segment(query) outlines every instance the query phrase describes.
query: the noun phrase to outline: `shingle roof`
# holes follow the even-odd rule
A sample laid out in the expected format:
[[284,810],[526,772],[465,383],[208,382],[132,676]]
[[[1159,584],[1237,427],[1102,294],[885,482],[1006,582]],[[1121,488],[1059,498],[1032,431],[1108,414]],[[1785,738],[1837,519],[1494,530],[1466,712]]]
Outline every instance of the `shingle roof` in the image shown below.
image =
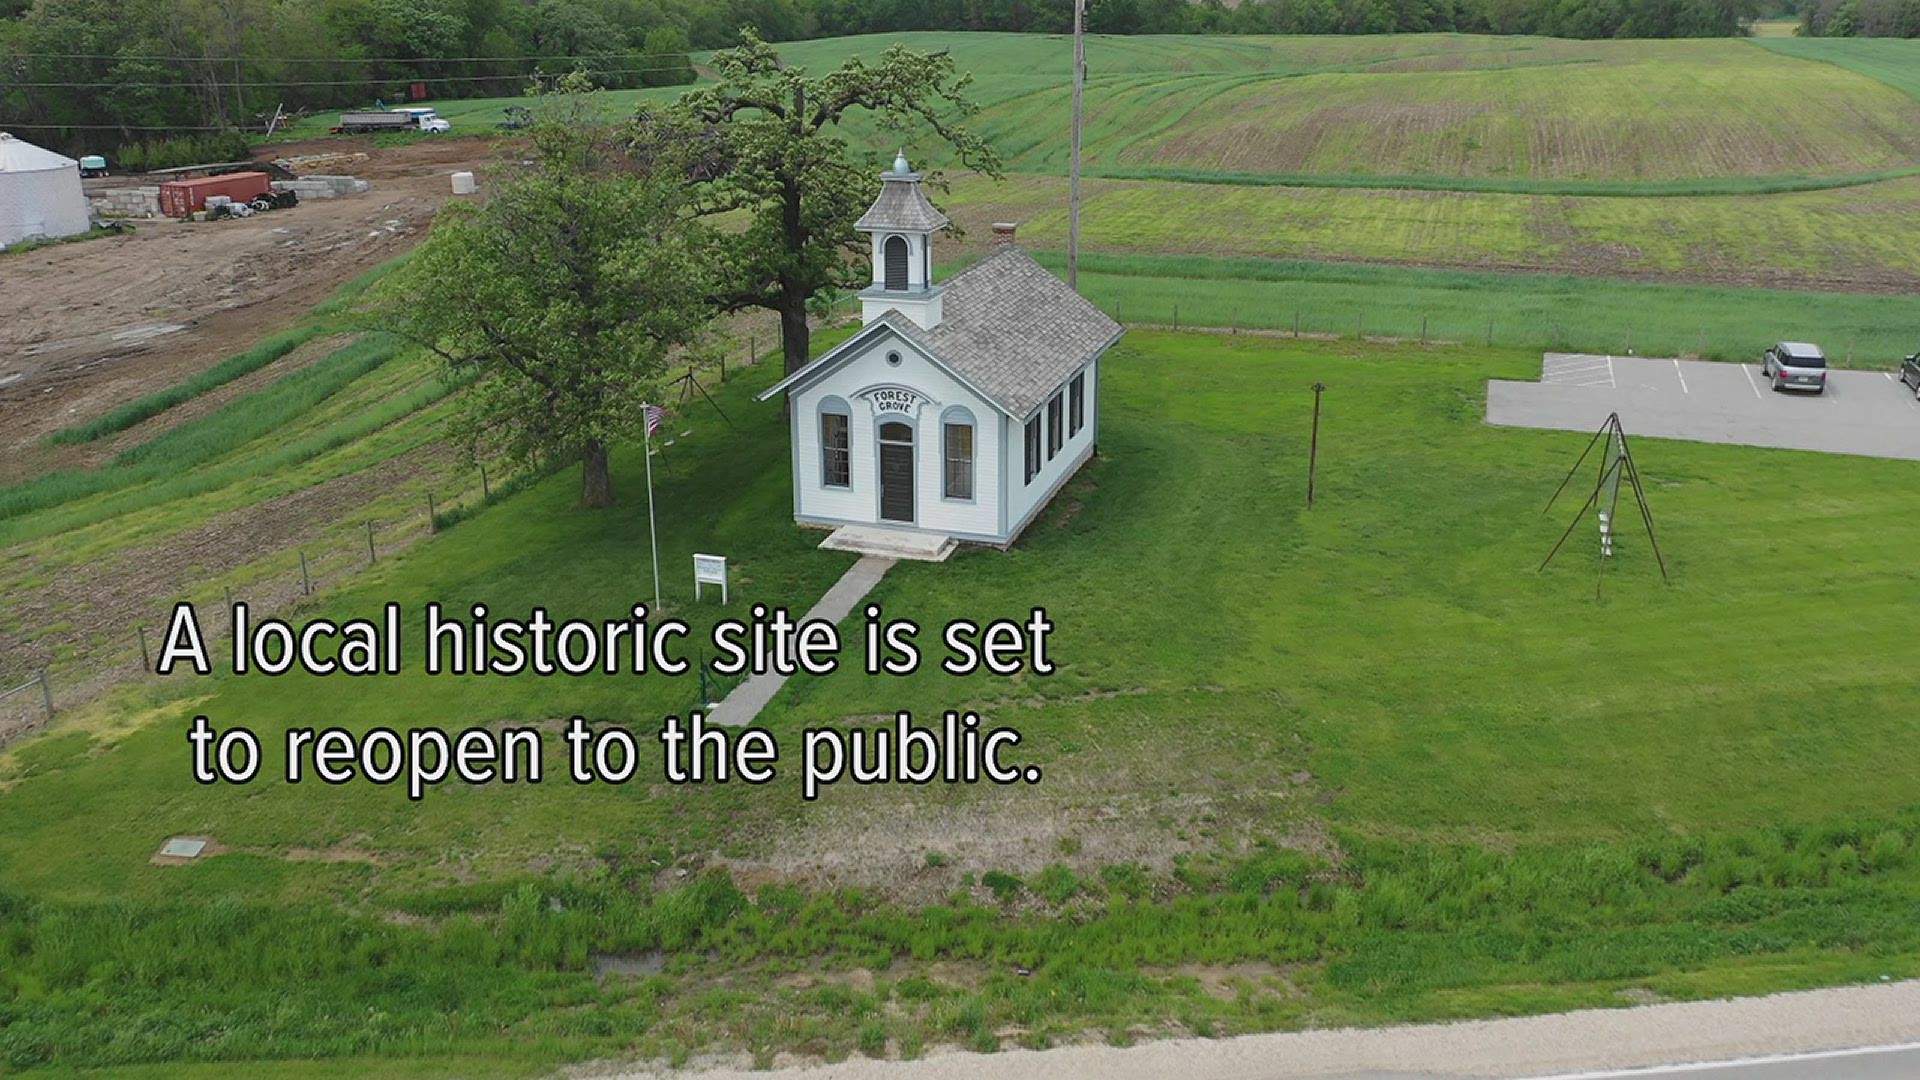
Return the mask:
[[881,194],[855,225],[857,231],[877,231],[896,230],[914,232],[931,232],[947,226],[950,220],[929,202],[921,187],[919,174],[910,173],[884,175]]
[[892,311],[883,316],[899,332],[937,357],[1011,413],[1021,417],[1035,409],[1079,369],[1110,347],[1123,333],[1121,326],[1017,247],[1007,246],[944,283],[942,322],[927,331]]
[[924,330],[899,310],[883,311],[858,333],[760,393],[759,401],[787,392],[852,356],[880,328],[888,329],[935,360],[1009,414],[1023,418],[1046,401],[1065,381],[1119,340],[1125,330],[1017,247],[1008,246],[942,284],[942,321],[932,330]]

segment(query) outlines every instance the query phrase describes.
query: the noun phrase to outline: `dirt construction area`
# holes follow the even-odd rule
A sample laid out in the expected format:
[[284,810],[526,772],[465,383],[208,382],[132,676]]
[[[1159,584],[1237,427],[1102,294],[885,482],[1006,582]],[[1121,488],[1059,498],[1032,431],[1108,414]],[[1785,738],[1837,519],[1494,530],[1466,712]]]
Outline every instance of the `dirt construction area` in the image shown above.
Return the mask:
[[369,193],[304,201],[297,207],[234,220],[194,223],[166,219],[136,220],[133,234],[59,245],[0,258],[0,444],[0,484],[86,460],[39,444],[51,432],[173,384],[289,326],[343,282],[409,249],[423,236],[438,208],[452,197],[449,175],[455,170],[480,169],[498,155],[493,139],[461,138],[376,149],[369,140],[335,139],[261,147],[256,153],[262,160],[339,152],[368,154],[352,171],[373,184]]
[[1591,432],[1597,430],[1610,413],[1617,412],[1631,435],[1920,460],[1920,405],[1914,391],[1890,372],[1830,370],[1824,393],[1773,392],[1755,364],[1548,353],[1539,382],[1489,381],[1486,420],[1493,425]]

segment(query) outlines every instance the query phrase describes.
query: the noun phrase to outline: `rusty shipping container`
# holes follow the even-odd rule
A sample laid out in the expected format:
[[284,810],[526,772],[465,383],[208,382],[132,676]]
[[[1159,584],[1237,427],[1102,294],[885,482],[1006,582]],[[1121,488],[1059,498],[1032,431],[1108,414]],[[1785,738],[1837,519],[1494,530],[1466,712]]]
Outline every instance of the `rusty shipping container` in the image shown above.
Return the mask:
[[209,196],[227,196],[237,203],[243,203],[271,190],[270,176],[263,172],[241,172],[212,177],[167,182],[160,185],[159,197],[162,213],[174,217],[186,217],[197,211],[204,209]]

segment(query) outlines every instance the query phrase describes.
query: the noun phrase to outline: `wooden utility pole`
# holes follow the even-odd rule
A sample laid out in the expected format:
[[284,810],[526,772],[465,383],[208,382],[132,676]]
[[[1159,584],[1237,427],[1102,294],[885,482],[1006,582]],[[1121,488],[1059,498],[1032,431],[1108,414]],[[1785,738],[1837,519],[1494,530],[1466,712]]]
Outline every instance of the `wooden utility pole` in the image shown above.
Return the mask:
[[1068,285],[1077,292],[1077,275],[1079,248],[1080,172],[1082,133],[1082,107],[1086,69],[1084,31],[1086,0],[1074,0],[1074,48],[1070,160]]
[[1314,394],[1314,400],[1307,491],[1307,505],[1310,509],[1314,505],[1317,467],[1317,451],[1321,396],[1326,388],[1324,384],[1316,381],[1311,387]]

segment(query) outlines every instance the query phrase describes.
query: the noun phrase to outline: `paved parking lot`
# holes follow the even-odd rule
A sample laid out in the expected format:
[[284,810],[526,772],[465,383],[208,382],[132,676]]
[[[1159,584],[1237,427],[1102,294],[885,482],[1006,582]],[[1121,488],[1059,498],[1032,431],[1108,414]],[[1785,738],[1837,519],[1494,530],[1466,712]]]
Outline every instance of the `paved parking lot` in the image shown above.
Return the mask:
[[1756,364],[1548,353],[1540,382],[1489,381],[1487,422],[1496,425],[1590,432],[1597,430],[1609,412],[1618,412],[1629,435],[1635,435],[1920,460],[1920,405],[1913,392],[1892,373],[1832,370],[1824,395],[1770,391]]

